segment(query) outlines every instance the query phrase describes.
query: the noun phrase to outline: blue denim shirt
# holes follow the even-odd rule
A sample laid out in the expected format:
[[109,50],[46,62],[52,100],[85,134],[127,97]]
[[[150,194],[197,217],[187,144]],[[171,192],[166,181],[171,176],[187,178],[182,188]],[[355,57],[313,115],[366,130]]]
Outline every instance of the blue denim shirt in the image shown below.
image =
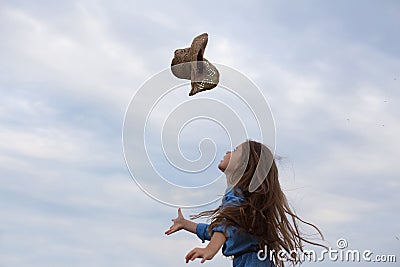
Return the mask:
[[[246,250],[251,249],[258,249],[259,247],[257,237],[250,234],[237,231],[237,227],[233,226],[228,226],[226,230],[227,238],[222,248],[222,252],[224,256],[233,256]],[[268,256],[265,260],[258,259],[257,252],[248,252],[234,257],[233,262],[233,267],[262,266],[264,267],[269,266],[274,266],[274,264],[270,261]],[[239,206],[240,204],[246,202],[239,189],[239,195],[235,195],[232,188],[227,188],[224,195],[220,209],[228,205]],[[209,224],[203,223],[198,223],[196,229],[196,233],[203,243],[207,240],[211,240],[211,237],[208,232]],[[220,225],[213,228],[211,232],[223,232],[226,226]]]

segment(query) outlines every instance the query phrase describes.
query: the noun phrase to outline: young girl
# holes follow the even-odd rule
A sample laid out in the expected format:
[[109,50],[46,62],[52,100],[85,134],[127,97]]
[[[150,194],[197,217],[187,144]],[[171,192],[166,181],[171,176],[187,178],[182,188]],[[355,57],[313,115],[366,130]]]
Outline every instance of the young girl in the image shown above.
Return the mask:
[[[299,231],[297,222],[300,221],[315,228],[324,241],[323,235],[320,230],[312,224],[302,220],[291,211],[286,198],[281,189],[278,177],[278,170],[271,152],[264,144],[248,139],[232,151],[228,151],[217,167],[226,174],[227,182],[227,187],[221,204],[217,209],[203,212],[190,218],[195,219],[203,216],[212,218],[210,224],[192,222],[184,218],[179,207],[178,212],[178,217],[172,220],[174,224],[164,233],[169,235],[182,229],[195,234],[204,242],[209,239],[210,243],[204,248],[195,248],[186,255],[186,263],[201,257],[201,263],[212,259],[222,246],[222,253],[226,256],[233,256],[233,266],[241,267],[250,266],[284,266],[284,262],[288,261],[295,264],[301,261],[298,256],[303,250],[303,242],[324,247],[323,245],[305,239]],[[284,260],[282,252],[289,255]],[[292,224],[288,220],[287,216],[291,218]]]

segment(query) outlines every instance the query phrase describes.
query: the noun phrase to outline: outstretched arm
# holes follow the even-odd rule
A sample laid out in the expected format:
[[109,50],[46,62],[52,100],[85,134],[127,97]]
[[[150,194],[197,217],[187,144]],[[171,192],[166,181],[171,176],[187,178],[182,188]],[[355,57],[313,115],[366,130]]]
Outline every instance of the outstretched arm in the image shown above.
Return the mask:
[[183,229],[189,232],[196,234],[196,231],[197,223],[191,221],[184,218],[181,211],[181,208],[179,208],[178,211],[178,217],[174,219],[172,219],[173,223],[173,225],[166,231],[165,232],[166,235],[169,235],[173,233],[182,229]]
[[190,262],[189,261],[189,260],[193,261],[197,258],[202,258],[201,263],[203,263],[207,260],[211,260],[216,254],[222,246],[225,243],[226,239],[225,235],[221,232],[214,232],[209,243],[208,244],[205,248],[195,248],[188,253],[185,258],[186,258],[186,263]]

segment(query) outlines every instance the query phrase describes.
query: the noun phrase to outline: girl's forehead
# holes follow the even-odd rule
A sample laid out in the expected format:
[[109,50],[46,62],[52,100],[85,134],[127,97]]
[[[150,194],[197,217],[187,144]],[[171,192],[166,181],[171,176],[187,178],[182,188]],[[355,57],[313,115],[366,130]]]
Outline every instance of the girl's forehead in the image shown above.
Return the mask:
[[251,145],[249,143],[245,142],[243,143],[242,143],[237,147],[246,148],[247,148]]
[[237,146],[232,148],[232,150],[237,149],[237,150],[241,149],[241,150],[245,149],[249,149],[250,145],[250,144],[245,142],[243,143],[242,143],[238,145]]
[[241,153],[245,153],[245,154],[249,152],[250,150],[250,144],[248,143],[243,143],[238,146],[239,148],[240,146],[240,150],[243,152]]

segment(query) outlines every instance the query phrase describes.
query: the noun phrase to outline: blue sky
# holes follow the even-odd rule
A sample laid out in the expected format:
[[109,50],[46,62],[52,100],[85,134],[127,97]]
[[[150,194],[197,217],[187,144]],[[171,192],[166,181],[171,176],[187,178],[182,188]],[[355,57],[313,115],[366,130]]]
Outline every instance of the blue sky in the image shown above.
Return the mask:
[[[268,100],[274,117],[276,129],[276,153],[285,158],[279,163],[282,186],[296,212],[304,219],[319,226],[333,248],[338,238],[346,238],[350,249],[370,249],[376,254],[395,254],[400,258],[399,196],[400,102],[400,3],[395,1],[264,1],[232,2],[122,1],[0,1],[0,10],[0,161],[0,266],[183,266],[185,253],[202,244],[196,236],[181,232],[167,237],[163,234],[176,214],[176,209],[162,204],[145,195],[133,181],[125,164],[121,138],[124,115],[131,98],[144,82],[155,74],[169,67],[175,49],[188,46],[195,35],[208,31],[209,39],[205,54],[210,61],[232,67],[247,75],[260,89]],[[199,132],[196,138],[189,138],[195,128],[186,131],[185,155],[196,157],[200,140],[208,131]],[[216,135],[216,158],[209,171],[214,175],[219,174],[216,166],[231,144],[220,135]],[[231,266],[231,262],[219,254],[205,265]],[[319,266],[339,263],[325,262],[321,263],[305,263],[304,266]],[[202,209],[186,209],[182,212],[187,216]],[[165,158],[155,153],[154,161],[162,164]],[[200,266],[198,261],[190,266]]]

